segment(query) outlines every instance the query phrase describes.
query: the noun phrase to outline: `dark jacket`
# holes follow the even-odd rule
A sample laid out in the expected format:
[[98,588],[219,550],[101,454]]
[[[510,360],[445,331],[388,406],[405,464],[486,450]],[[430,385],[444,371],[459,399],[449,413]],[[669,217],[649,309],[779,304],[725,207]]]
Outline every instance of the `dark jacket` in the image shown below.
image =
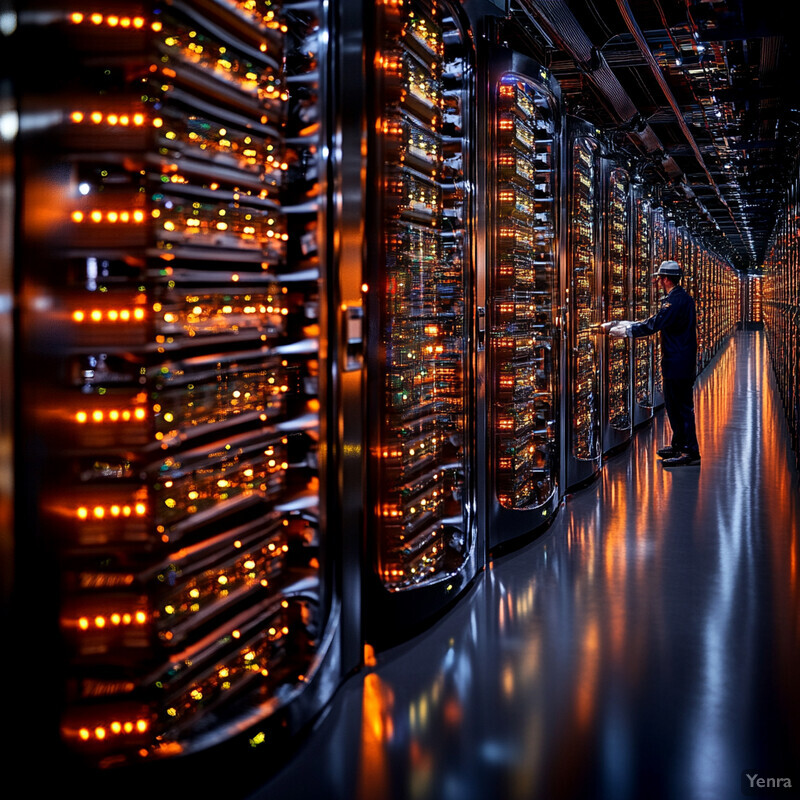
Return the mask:
[[691,296],[680,286],[675,286],[664,299],[659,310],[655,315],[644,321],[631,326],[629,334],[632,338],[647,336],[660,331],[662,346],[662,376],[666,379],[694,379],[696,374],[696,362],[697,344],[695,303]]

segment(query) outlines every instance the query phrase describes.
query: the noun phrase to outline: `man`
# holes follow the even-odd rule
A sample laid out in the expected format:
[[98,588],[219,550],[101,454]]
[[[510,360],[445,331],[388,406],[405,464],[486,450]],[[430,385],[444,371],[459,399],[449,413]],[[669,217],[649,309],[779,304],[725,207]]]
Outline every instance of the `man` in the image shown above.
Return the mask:
[[663,466],[669,468],[700,465],[701,461],[696,433],[693,397],[693,389],[696,373],[696,359],[697,343],[695,302],[681,285],[683,272],[677,261],[667,260],[661,263],[653,278],[658,286],[666,295],[657,314],[642,322],[610,322],[601,326],[613,337],[637,338],[661,332],[662,353],[661,370],[666,411],[672,431],[671,445],[658,450]]

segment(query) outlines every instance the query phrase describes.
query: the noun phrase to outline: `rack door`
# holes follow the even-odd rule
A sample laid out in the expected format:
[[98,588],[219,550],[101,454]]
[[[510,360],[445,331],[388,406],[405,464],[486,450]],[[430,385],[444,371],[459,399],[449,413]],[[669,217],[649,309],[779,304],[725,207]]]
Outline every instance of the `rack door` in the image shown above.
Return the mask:
[[[206,0],[196,3],[144,3],[137,14],[64,12],[62,4],[35,3],[44,13],[25,16],[19,37],[50,69],[46,86],[21,76],[20,258],[21,441],[27,442],[19,474],[20,560],[43,564],[49,580],[20,587],[21,596],[45,605],[41,627],[58,617],[60,669],[47,665],[46,683],[63,701],[59,738],[79,760],[101,767],[193,754],[237,736],[278,729],[284,738],[318,711],[337,685],[342,664],[335,650],[339,617],[332,577],[339,565],[327,532],[329,431],[324,418],[331,384],[326,356],[327,284],[323,228],[328,208],[321,187],[323,131],[319,75],[324,60],[321,8],[311,2],[293,10],[265,3]],[[48,125],[26,125],[46,114]]]
[[695,284],[695,299],[697,318],[697,368],[700,373],[709,362],[711,350],[709,343],[709,330],[708,295],[710,264],[710,253],[698,239],[697,256],[697,276]]
[[374,571],[368,608],[369,635],[375,642],[420,622],[454,597],[476,572],[474,507],[472,374],[473,260],[470,243],[471,175],[468,130],[473,61],[470,39],[453,5],[439,0],[414,0],[408,3],[376,5],[376,64],[370,171],[374,199],[369,220],[369,325],[371,336],[369,360],[370,467],[368,488],[373,515],[367,533],[369,557]]
[[[632,268],[631,282],[633,289],[633,319],[640,322],[650,317],[650,296],[652,289],[652,271],[653,224],[651,198],[644,196],[638,188],[633,198],[633,231],[631,260]],[[641,424],[652,417],[654,402],[654,337],[641,337],[632,340],[633,356],[633,426]]]
[[566,453],[565,458],[565,488],[574,487],[591,479],[598,473],[601,465],[601,355],[597,327],[601,321],[601,277],[598,263],[600,176],[600,145],[591,128],[575,120],[570,120],[565,151],[565,223],[562,235],[565,241],[563,264],[565,269],[564,295],[567,323],[567,350],[564,412]]
[[[631,318],[629,277],[630,197],[630,179],[628,170],[612,166],[605,177],[604,208],[604,253],[603,288],[604,316],[606,321],[617,321]],[[603,403],[603,419],[602,448],[604,452],[612,451],[630,440],[632,427],[631,362],[631,347],[629,339],[604,336]]]
[[[656,207],[653,211],[653,256],[654,272],[662,261],[670,258],[669,231],[663,207]],[[653,408],[660,408],[664,403],[661,365],[661,346],[660,335],[651,336],[653,343],[653,375],[652,392]],[[660,306],[660,298],[656,284],[651,281],[649,297],[649,317],[657,312]]]
[[493,176],[492,193],[493,221],[488,265],[489,427],[492,436],[491,457],[492,512],[488,532],[490,548],[547,524],[558,501],[559,456],[558,441],[558,333],[556,326],[557,291],[555,194],[556,138],[555,96],[548,86],[533,77],[542,74],[542,69],[517,57],[512,68],[494,74],[493,82],[492,157],[488,159]]

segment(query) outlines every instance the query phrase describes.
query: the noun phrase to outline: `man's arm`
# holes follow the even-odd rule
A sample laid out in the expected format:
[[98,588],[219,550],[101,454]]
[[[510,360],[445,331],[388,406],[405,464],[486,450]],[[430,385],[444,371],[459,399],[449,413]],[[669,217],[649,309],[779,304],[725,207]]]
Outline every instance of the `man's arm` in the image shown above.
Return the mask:
[[657,313],[646,320],[642,322],[636,322],[630,323],[622,328],[617,327],[609,329],[609,335],[613,337],[624,338],[638,338],[655,334],[672,323],[675,319],[678,312],[675,303],[665,299]]

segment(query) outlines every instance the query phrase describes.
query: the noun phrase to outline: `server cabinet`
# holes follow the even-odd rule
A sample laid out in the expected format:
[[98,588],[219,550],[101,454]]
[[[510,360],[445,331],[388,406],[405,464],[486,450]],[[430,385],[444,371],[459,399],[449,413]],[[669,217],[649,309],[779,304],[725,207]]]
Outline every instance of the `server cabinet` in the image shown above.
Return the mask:
[[564,475],[562,484],[566,490],[579,485],[595,477],[601,468],[601,351],[598,329],[601,320],[601,274],[599,262],[599,222],[601,145],[596,128],[576,118],[567,118],[563,158],[562,231],[562,278],[566,355],[564,359],[562,417],[564,421],[562,471]]
[[487,259],[487,377],[489,448],[489,487],[488,542],[491,549],[548,524],[559,501],[559,347],[561,334],[557,322],[558,291],[556,193],[558,117],[558,89],[545,70],[522,55],[508,51],[493,54],[489,76],[490,104],[487,157],[480,161],[487,166],[491,225]]
[[[631,316],[630,289],[629,239],[631,230],[630,217],[630,176],[628,170],[617,165],[608,159],[603,159],[603,235],[602,296],[604,321],[628,320]],[[629,339],[604,336],[601,341],[603,349],[602,392],[602,451],[607,453],[619,448],[630,440],[632,431],[631,346]]]
[[762,280],[760,275],[741,275],[741,298],[742,316],[741,321],[743,329],[758,329],[762,322]]
[[696,314],[696,325],[697,347],[695,358],[696,364],[695,371],[697,375],[702,369],[702,349],[704,316],[701,275],[702,265],[702,252],[695,238],[688,227],[681,227],[681,232],[683,259],[685,273],[683,285],[695,302]]
[[21,634],[26,647],[52,631],[57,667],[33,665],[31,678],[49,687],[60,710],[57,737],[79,761],[98,766],[135,764],[195,753],[243,734],[280,729],[284,738],[313,716],[334,690],[342,674],[336,540],[341,521],[331,519],[330,431],[325,412],[334,391],[328,355],[328,276],[321,67],[325,60],[322,10],[314,2],[291,8],[263,2],[144,3],[137,14],[81,12],[45,2],[28,5],[20,18],[20,43],[47,67],[48,84],[35,84],[31,73],[20,74],[19,248],[16,270],[20,288],[18,419],[17,520],[18,566],[39,564],[40,582],[17,581],[16,608],[38,610],[36,629]]
[[[798,206],[798,179],[796,175],[787,190],[784,205],[777,218],[774,234],[763,265],[764,279],[763,313],[767,341],[776,382],[782,398],[796,463],[798,459],[798,338],[797,312],[798,308],[798,220],[800,216]],[[720,269],[720,291],[719,314],[721,319],[724,312],[724,269]]]
[[[635,184],[632,197],[632,234],[631,275],[633,320],[642,321],[650,316],[650,297],[652,289],[653,255],[653,218],[652,201],[641,184]],[[654,404],[654,337],[640,337],[632,341],[633,426],[641,425],[652,417]]]
[[[663,207],[659,206],[653,208],[652,224],[653,234],[653,258],[654,272],[662,261],[670,258],[669,247],[668,227]],[[660,336],[652,336],[653,356],[653,367],[652,398],[654,409],[663,406],[664,402],[661,366],[661,345]],[[651,281],[649,296],[649,317],[658,312],[660,305],[660,299],[657,285]]]
[[711,261],[710,253],[701,240],[697,240],[697,264],[698,262],[696,285],[697,298],[695,298],[698,310],[697,328],[698,342],[698,371],[702,371],[709,363],[712,353],[710,324],[712,309],[709,297]]
[[415,0],[404,4],[382,4],[375,7],[374,76],[370,130],[368,246],[368,394],[369,444],[367,548],[372,568],[366,603],[368,638],[376,642],[397,635],[434,614],[459,593],[475,575],[481,558],[476,539],[475,503],[473,371],[474,261],[471,234],[473,156],[470,150],[470,97],[474,96],[474,50],[458,6],[438,0]]

